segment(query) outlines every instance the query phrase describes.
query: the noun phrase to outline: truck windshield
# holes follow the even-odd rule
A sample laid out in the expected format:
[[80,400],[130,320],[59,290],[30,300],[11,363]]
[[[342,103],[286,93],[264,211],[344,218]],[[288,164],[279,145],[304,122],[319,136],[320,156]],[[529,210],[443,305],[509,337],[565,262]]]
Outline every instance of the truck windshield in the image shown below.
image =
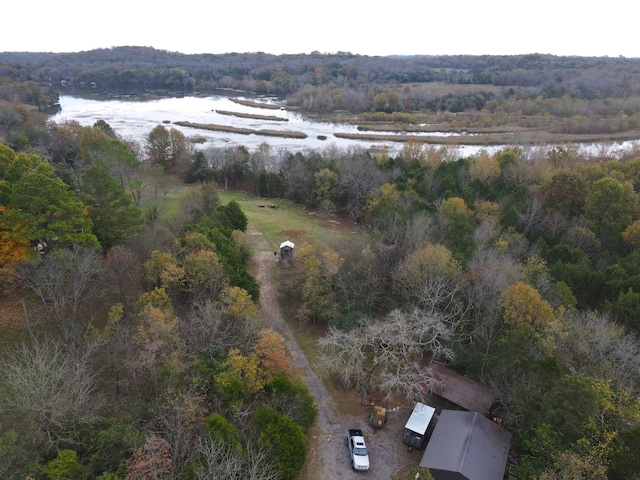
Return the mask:
[[362,447],[355,447],[353,451],[354,454],[357,455],[362,456],[366,456],[367,454],[367,449]]

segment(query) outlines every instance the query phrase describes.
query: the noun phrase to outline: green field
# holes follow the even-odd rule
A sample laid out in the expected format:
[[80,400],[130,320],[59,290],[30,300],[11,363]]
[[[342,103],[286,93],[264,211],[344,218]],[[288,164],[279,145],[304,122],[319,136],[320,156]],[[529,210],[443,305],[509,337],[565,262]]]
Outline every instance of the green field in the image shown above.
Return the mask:
[[[233,199],[237,202],[247,217],[249,223],[248,228],[260,232],[272,250],[277,250],[283,241],[290,240],[295,243],[316,240],[328,245],[334,244],[338,241],[351,236],[356,229],[354,223],[336,216],[325,217],[321,211],[310,211],[297,204],[285,199],[267,199],[254,196],[241,192],[225,190],[216,188],[221,203],[226,204]],[[170,185],[166,194],[160,195],[156,198],[143,197],[143,208],[149,208],[152,204],[157,207],[160,218],[167,219],[179,214],[182,200],[193,187],[174,180]]]
[[332,217],[326,218],[319,212],[305,210],[301,206],[284,199],[264,199],[241,193],[218,190],[221,203],[225,204],[232,200],[238,202],[247,217],[250,229],[260,231],[274,252],[284,240],[290,240],[294,242],[317,240],[329,245],[349,236],[354,231],[353,224],[340,218]]

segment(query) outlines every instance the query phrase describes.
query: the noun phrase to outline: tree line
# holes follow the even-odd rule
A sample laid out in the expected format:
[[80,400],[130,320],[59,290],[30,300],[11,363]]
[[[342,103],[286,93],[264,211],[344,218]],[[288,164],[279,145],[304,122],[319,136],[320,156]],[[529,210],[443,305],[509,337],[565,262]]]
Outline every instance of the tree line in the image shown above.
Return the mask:
[[75,53],[42,53],[8,52],[0,53],[0,75],[19,81],[29,80],[59,85],[59,81],[85,82],[86,87],[92,82],[111,88],[145,88],[205,91],[209,87],[244,88],[248,82],[266,82],[272,93],[289,94],[304,85],[334,84],[343,87],[380,85],[391,83],[417,83],[434,82],[538,88],[549,96],[568,95],[581,98],[624,97],[639,91],[632,79],[640,66],[638,59],[599,57],[561,57],[539,54],[504,56],[472,55],[432,56],[427,55],[378,57],[357,55],[346,52],[287,55],[273,55],[262,53],[241,53],[188,55],[145,47],[116,47]]

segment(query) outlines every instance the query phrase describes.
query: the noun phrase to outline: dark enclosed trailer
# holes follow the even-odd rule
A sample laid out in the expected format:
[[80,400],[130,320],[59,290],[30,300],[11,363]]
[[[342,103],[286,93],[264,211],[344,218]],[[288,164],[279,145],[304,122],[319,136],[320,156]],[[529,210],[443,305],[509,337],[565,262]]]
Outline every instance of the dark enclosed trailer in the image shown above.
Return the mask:
[[435,412],[435,408],[421,403],[417,402],[407,422],[406,421],[403,437],[403,441],[411,447],[421,449],[426,445],[430,431],[429,426]]

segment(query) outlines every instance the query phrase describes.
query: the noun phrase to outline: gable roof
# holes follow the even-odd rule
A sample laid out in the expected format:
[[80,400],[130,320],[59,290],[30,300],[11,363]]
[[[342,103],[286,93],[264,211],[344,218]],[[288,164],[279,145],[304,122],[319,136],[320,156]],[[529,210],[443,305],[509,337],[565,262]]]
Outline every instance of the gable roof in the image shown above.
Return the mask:
[[295,245],[291,241],[287,240],[288,241],[285,241],[280,244],[280,248],[282,249],[284,247],[288,247],[292,249],[293,249]]
[[477,412],[442,410],[419,466],[429,469],[436,480],[447,479],[488,480],[503,480],[511,439],[511,433]]

